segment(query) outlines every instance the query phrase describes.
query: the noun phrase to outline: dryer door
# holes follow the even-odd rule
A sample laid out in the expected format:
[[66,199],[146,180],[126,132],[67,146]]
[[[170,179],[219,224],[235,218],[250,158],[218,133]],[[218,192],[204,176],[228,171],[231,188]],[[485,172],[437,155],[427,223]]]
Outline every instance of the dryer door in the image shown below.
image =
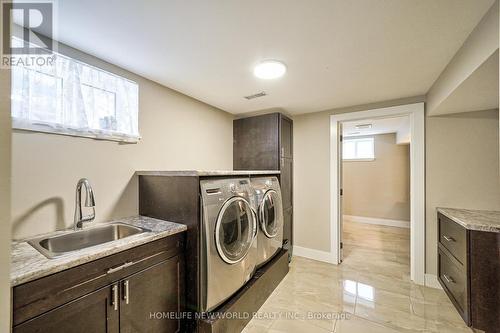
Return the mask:
[[261,229],[268,238],[272,238],[278,235],[279,232],[282,227],[281,209],[281,201],[278,193],[274,190],[268,190],[264,196],[261,204],[259,208],[259,216]]
[[253,242],[256,236],[257,230],[257,223],[255,215],[248,201],[241,197],[233,197],[225,202],[219,213],[215,228],[215,243],[219,254],[224,261],[229,264],[234,264],[244,259],[250,249]]

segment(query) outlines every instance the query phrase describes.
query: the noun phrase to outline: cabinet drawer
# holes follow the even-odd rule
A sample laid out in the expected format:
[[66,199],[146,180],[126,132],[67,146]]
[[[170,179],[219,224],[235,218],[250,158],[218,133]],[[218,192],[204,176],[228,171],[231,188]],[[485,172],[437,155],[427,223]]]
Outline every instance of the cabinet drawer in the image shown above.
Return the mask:
[[184,232],[164,238],[93,261],[17,286],[13,288],[13,324],[17,325],[27,320],[57,307],[105,286],[126,276],[142,270],[159,262],[177,255],[182,251]]
[[453,259],[449,257],[450,256],[439,248],[438,254],[439,266],[439,279],[450,297],[457,307],[459,312],[466,322],[468,322],[468,298],[467,277],[466,270],[456,264]]
[[439,223],[439,241],[462,265],[466,265],[466,251],[467,247],[466,236],[466,229],[443,215],[439,213],[438,217]]

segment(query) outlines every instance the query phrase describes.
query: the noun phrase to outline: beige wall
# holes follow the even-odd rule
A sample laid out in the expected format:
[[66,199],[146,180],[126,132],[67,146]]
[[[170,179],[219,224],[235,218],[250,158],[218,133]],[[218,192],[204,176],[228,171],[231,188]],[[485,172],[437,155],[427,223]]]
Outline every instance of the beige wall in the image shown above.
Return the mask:
[[302,247],[324,251],[329,251],[330,247],[329,228],[330,185],[329,140],[330,132],[329,117],[328,113],[317,113],[294,117],[294,135],[293,139],[294,155],[294,197],[294,245]]
[[68,48],[61,46],[59,50],[66,54],[135,80],[140,85],[139,120],[140,132],[143,139],[137,144],[120,144],[113,142],[39,133],[14,131],[12,141],[12,224],[14,238],[21,238],[70,226],[73,222],[75,186],[80,177],[89,178],[95,190],[97,221],[138,214],[137,180],[132,176],[136,170],[205,169],[232,169],[232,116],[226,113],[160,85]]
[[375,161],[344,161],[343,166],[343,212],[347,215],[370,217],[377,218],[410,221],[410,166],[409,145],[396,145],[396,133],[374,135]]
[[[426,272],[436,274],[435,266],[436,258],[435,244],[436,240],[435,205],[482,209],[500,209],[500,190],[498,174],[499,167],[498,160],[498,110],[492,111],[467,113],[461,115],[426,118],[426,185],[426,218]],[[423,97],[412,98],[334,110],[294,117],[294,219],[295,245],[321,251],[330,252],[330,200],[329,196],[330,178],[329,146],[330,140],[330,114],[350,112],[414,103],[424,101]]]
[[499,142],[498,125],[498,110],[492,110],[444,116],[428,117],[426,121],[426,251],[426,272],[436,274],[437,255],[436,251],[437,233],[436,206],[449,207],[494,210],[500,210],[500,185],[498,175],[498,146]]
[[0,69],[0,332],[10,332],[10,278],[9,274],[10,270],[10,241],[11,237],[10,226],[10,194],[11,148],[11,130],[10,107],[10,71],[4,69]]

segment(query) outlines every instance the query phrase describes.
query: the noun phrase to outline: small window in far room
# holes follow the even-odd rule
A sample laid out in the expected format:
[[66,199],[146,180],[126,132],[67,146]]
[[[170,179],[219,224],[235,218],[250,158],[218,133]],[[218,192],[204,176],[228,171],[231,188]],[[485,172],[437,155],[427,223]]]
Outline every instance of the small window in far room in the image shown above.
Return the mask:
[[343,140],[343,160],[352,161],[367,161],[375,159],[374,148],[374,138],[351,138]]

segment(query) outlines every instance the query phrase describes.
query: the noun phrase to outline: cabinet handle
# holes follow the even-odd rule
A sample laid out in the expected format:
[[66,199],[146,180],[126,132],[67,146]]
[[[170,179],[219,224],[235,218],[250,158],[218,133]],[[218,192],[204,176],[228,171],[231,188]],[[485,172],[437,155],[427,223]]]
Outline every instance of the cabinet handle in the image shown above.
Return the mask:
[[443,278],[449,283],[455,283],[454,279],[452,277],[445,274],[443,274]]
[[451,242],[455,242],[455,239],[454,238],[449,236],[443,235],[443,237],[446,241]]
[[124,292],[123,299],[124,299],[126,304],[128,305],[129,303],[130,298],[129,287],[129,280],[125,280],[123,283]]
[[127,262],[119,266],[108,269],[107,274],[110,274],[121,270],[130,266],[134,264],[134,262]]
[[117,286],[116,284],[112,286],[112,304],[114,308],[115,311],[119,310],[118,309],[118,284]]

